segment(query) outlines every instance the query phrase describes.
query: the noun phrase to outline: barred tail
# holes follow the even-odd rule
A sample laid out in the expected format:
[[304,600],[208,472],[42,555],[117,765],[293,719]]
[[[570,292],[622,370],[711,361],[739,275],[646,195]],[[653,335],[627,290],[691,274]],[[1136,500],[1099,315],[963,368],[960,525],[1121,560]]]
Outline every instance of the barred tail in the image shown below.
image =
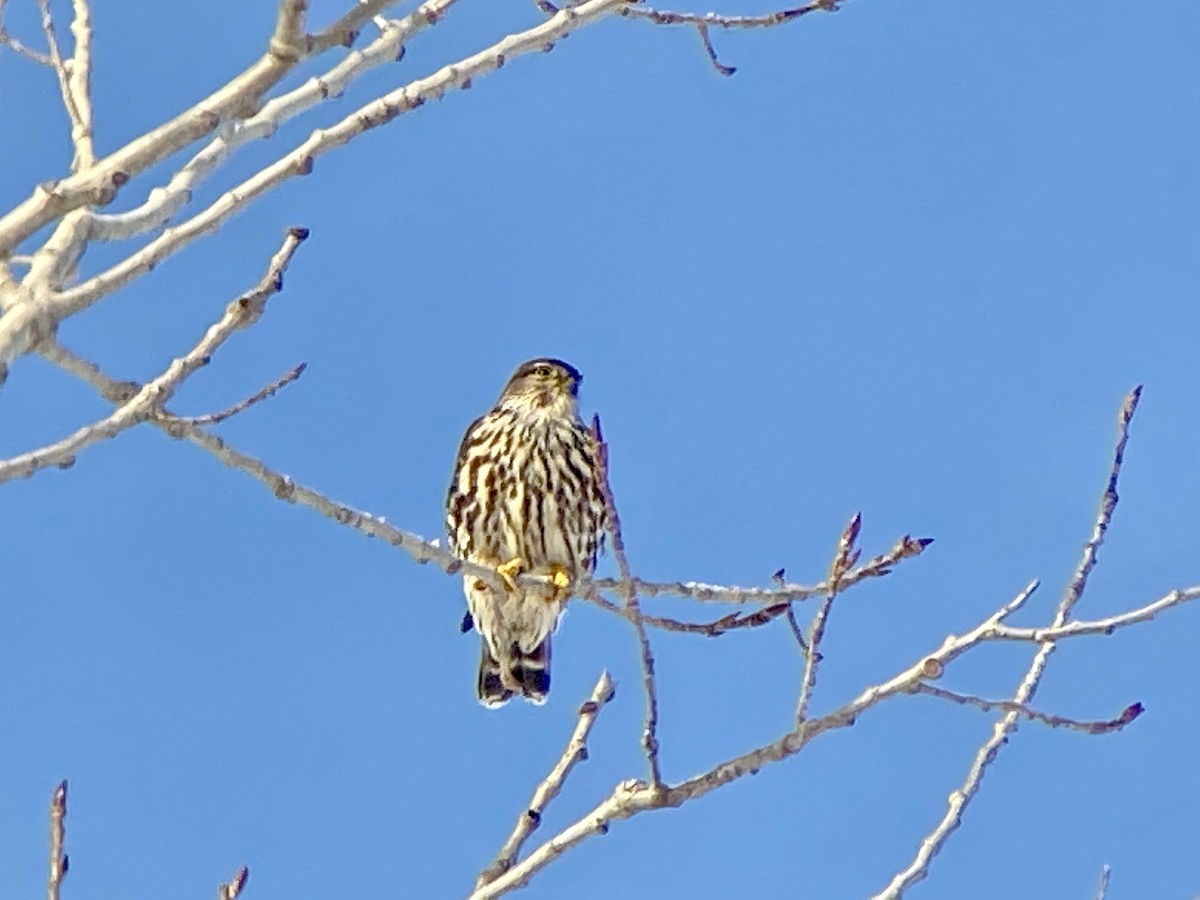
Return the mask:
[[532,653],[523,653],[514,644],[512,657],[508,661],[508,678],[504,677],[501,664],[492,653],[486,640],[481,639],[481,655],[477,687],[478,698],[485,707],[494,708],[505,704],[515,693],[519,693],[532,703],[539,705],[544,703],[550,688],[550,637],[548,636]]

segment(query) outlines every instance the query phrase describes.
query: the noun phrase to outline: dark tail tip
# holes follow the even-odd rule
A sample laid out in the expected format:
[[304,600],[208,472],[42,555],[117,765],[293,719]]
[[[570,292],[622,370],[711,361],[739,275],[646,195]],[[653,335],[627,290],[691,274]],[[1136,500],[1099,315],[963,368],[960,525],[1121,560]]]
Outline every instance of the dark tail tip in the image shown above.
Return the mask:
[[490,709],[503,705],[517,692],[533,703],[539,705],[544,703],[550,689],[550,641],[548,637],[540,646],[530,653],[522,653],[515,645],[510,659],[506,661],[509,667],[507,686],[501,672],[501,664],[492,653],[485,639],[481,641],[481,654],[477,685],[477,695],[481,703]]
[[477,681],[477,695],[479,700],[485,707],[494,708],[504,705],[513,695],[513,691],[505,686],[501,677],[500,665],[491,652],[486,641],[481,639],[482,648]]

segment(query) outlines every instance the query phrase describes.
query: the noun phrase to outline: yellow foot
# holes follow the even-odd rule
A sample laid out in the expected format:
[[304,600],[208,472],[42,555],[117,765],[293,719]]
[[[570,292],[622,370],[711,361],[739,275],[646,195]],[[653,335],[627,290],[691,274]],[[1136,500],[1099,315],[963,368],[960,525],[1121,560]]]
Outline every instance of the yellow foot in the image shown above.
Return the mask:
[[517,588],[515,577],[520,574],[523,569],[525,564],[523,559],[516,557],[508,562],[498,566],[496,571],[503,579],[510,590],[515,592]]
[[565,567],[558,565],[551,565],[551,581],[555,589],[550,602],[558,602],[566,599],[570,596],[571,580],[570,575]]

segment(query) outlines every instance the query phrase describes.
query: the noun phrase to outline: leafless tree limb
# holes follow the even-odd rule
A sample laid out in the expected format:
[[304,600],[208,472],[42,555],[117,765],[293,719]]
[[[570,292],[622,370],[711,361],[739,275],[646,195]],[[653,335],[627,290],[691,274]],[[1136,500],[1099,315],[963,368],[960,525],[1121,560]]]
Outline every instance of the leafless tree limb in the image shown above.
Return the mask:
[[656,25],[684,25],[733,29],[770,28],[787,23],[807,14],[820,11],[830,12],[838,10],[836,4],[830,0],[815,0],[804,5],[770,12],[755,16],[733,16],[710,12],[705,14],[660,10],[644,4],[630,5],[621,10],[620,14],[630,18],[644,20]]
[[[638,780],[621,781],[607,798],[583,816],[547,840],[502,875],[473,893],[470,900],[488,900],[524,886],[541,870],[575,846],[589,838],[606,833],[612,823],[654,809],[673,808],[696,799],[768,765],[793,756],[819,736],[827,732],[852,726],[862,714],[893,698],[916,693],[923,682],[941,676],[952,661],[992,637],[996,628],[1028,602],[1038,584],[1033,582],[967,633],[948,636],[940,646],[891,678],[867,688],[855,698],[827,715],[805,719],[778,739],[720,763],[701,774],[673,785],[653,786]],[[1172,593],[1173,605],[1200,598],[1200,585]],[[1126,626],[1146,619],[1137,609],[1121,618]],[[1119,719],[1136,716],[1132,706]]]
[[[293,68],[300,58],[293,53],[279,53],[280,43],[296,30],[289,21],[282,21],[270,43],[270,48],[260,59],[215,92],[168,122],[126,145],[88,168],[58,182],[37,187],[29,197],[0,218],[0,258],[7,256],[17,245],[42,227],[76,209],[109,203],[119,188],[137,174],[215,129],[225,118],[252,105]],[[302,15],[303,11],[293,0],[282,0],[279,17]],[[368,7],[381,8],[381,3],[363,3],[353,12],[360,13]],[[0,355],[0,361],[9,362],[12,357]]]
[[218,900],[236,900],[241,894],[243,889],[248,881],[249,873],[248,867],[242,866],[235,874],[232,879],[228,882],[221,884],[218,889]]
[[645,625],[642,618],[638,600],[625,550],[619,516],[609,478],[608,446],[603,437],[598,414],[593,421],[593,433],[599,448],[597,477],[603,494],[606,510],[607,526],[613,553],[618,565],[621,583],[620,592],[624,599],[629,621],[633,624],[638,638],[646,704],[646,715],[642,739],[642,745],[647,758],[652,784],[656,788],[662,784],[662,780],[657,732],[659,713],[654,657]]
[[401,58],[410,39],[442,19],[457,0],[428,0],[411,13],[399,20],[385,22],[380,35],[366,46],[350,53],[323,73],[311,78],[296,88],[269,100],[253,115],[228,122],[209,143],[173,174],[166,184],[151,190],[146,201],[135,208],[121,213],[93,215],[88,239],[99,241],[122,240],[162,226],[191,199],[193,191],[239,148],[251,141],[270,137],[284,124],[326,100],[340,96],[352,82],[374,68]]
[[[778,603],[745,613],[734,612],[715,620],[704,622],[687,622],[673,618],[651,615],[642,611],[640,615],[642,622],[648,626],[672,632],[698,634],[710,637],[718,637],[731,631],[759,627],[770,623],[787,611],[791,605],[784,603]],[[623,607],[609,600],[593,587],[583,597],[609,612],[629,617]]]
[[255,288],[231,302],[220,320],[211,327],[191,351],[176,360],[159,376],[145,385],[132,397],[105,419],[80,429],[71,435],[53,444],[0,462],[0,484],[15,477],[27,477],[51,465],[70,467],[79,452],[94,444],[114,437],[121,432],[152,417],[190,375],[209,362],[212,355],[239,329],[252,324],[261,316],[268,299],[282,288],[283,275],[296,249],[307,237],[307,230],[296,228],[289,231],[280,249],[272,259],[265,276]]
[[80,120],[80,114],[76,106],[70,84],[70,75],[61,53],[55,24],[48,0],[37,0],[43,32],[48,46],[50,62],[57,79],[63,104],[74,128]]
[[1095,900],[1105,900],[1108,890],[1111,872],[1111,868],[1107,865],[1102,866],[1099,880],[1095,896]]
[[861,528],[861,513],[855,513],[840,536],[837,551],[831,567],[828,581],[829,590],[814,616],[810,628],[801,683],[795,716],[798,724],[805,719],[816,680],[817,669],[822,659],[820,649],[829,615],[843,579],[858,560],[860,552],[856,547]]
[[493,881],[512,867],[526,841],[539,826],[546,807],[560,793],[567,778],[576,765],[588,759],[587,740],[601,710],[615,696],[615,686],[606,670],[601,675],[587,701],[581,705],[576,726],[561,757],[545,779],[537,786],[527,809],[520,815],[512,832],[491,864],[480,873],[475,886],[476,890]]
[[[13,36],[4,28],[2,20],[0,20],[0,46],[7,46],[18,54],[35,63],[53,68],[53,62],[49,56],[27,46]],[[4,4],[0,3],[0,14]]]
[[72,172],[83,170],[94,164],[95,158],[93,141],[94,119],[90,85],[92,66],[91,50],[93,31],[89,0],[73,0],[73,18],[71,28],[74,46],[66,92],[74,109],[72,133],[72,141],[75,151],[71,167]]
[[65,820],[67,813],[67,780],[62,780],[56,788],[52,796],[50,812],[50,855],[48,889],[48,900],[59,900],[62,881],[68,870],[69,860],[65,852]]
[[234,405],[219,412],[193,417],[177,417],[179,421],[195,426],[210,426],[224,421],[244,411],[254,405],[272,397],[281,389],[297,380],[307,368],[307,363],[300,363],[294,367],[277,380],[267,385],[251,396],[246,398]]
[[921,681],[914,688],[913,693],[926,695],[977,708],[987,713],[997,709],[1006,711],[1030,720],[1040,722],[1049,726],[1071,729],[1090,734],[1102,734],[1120,730],[1140,716],[1144,710],[1141,703],[1130,704],[1116,719],[1085,721],[1039,711],[1027,705],[1008,700],[990,700],[974,695],[951,691]]
[[[998,720],[991,736],[979,750],[962,785],[951,793],[946,814],[921,843],[911,863],[897,874],[877,898],[899,898],[908,887],[927,877],[930,862],[942,849],[950,836],[960,825],[964,811],[977,794],[986,772],[1018,724],[1022,714],[1014,709]],[[1143,389],[1139,385],[1126,398],[1119,416],[1117,441],[1107,482],[1091,535],[1085,545],[1076,571],[1057,607],[1050,629],[1063,628],[1086,588],[1088,578],[1096,563],[1096,554],[1103,542],[1118,500],[1117,484],[1129,436],[1129,427]],[[1033,699],[1055,647],[1054,640],[1043,637],[1028,671],[1014,694],[1012,703],[1023,708]]]

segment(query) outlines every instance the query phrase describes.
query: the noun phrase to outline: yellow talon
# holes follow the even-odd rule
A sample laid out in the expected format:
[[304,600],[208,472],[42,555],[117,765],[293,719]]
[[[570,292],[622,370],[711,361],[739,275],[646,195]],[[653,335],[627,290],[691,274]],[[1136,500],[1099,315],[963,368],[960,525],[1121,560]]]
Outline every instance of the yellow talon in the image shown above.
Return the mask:
[[496,570],[508,587],[510,591],[517,591],[518,587],[515,578],[523,569],[525,564],[523,559],[516,557],[508,562],[498,566]]
[[571,585],[571,578],[566,568],[559,565],[553,565],[551,568],[551,581],[555,588],[551,601],[558,601],[568,598]]

